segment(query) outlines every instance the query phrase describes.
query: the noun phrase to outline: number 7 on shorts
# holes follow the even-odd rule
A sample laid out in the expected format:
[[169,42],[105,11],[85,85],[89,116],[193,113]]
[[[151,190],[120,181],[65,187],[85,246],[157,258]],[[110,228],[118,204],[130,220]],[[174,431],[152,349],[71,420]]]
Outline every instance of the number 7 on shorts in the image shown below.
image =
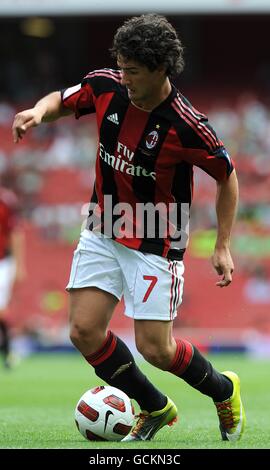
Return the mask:
[[143,278],[144,280],[151,281],[149,286],[144,296],[143,301],[144,302],[146,302],[148,299],[154,287],[157,282],[158,279],[157,276],[144,275]]

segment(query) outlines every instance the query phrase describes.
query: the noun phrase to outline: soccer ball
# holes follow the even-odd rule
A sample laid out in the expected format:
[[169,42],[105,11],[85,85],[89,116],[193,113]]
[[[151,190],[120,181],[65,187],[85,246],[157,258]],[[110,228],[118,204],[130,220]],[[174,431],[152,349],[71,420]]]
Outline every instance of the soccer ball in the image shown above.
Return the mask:
[[119,441],[125,437],[132,428],[134,417],[134,409],[131,400],[123,391],[111,386],[98,386],[85,392],[79,400],[75,409],[75,422],[80,433],[88,440],[101,441]]

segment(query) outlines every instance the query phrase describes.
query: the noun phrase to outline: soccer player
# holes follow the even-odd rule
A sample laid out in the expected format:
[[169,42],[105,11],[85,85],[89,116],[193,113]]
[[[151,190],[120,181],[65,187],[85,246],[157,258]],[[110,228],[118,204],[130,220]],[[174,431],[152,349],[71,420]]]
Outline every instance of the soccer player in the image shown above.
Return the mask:
[[13,357],[10,350],[10,338],[8,322],[6,318],[6,314],[13,288],[14,282],[23,280],[25,275],[24,260],[24,238],[18,223],[18,201],[14,192],[0,185],[0,333],[1,349],[4,361],[4,366],[9,369],[13,364]]
[[[107,383],[124,391],[138,402],[141,412],[136,423],[124,441],[149,440],[164,426],[176,421],[177,411],[175,404],[152,384],[140,370],[127,346],[108,327],[115,307],[123,294],[127,315],[134,319],[135,338],[137,349],[149,363],[182,379],[202,393],[211,397],[217,409],[222,439],[234,441],[241,437],[245,424],[245,415],[240,396],[240,380],[232,371],[218,372],[194,345],[182,338],[174,338],[172,331],[173,322],[182,298],[184,265],[185,237],[174,236],[185,217],[186,208],[191,205],[193,180],[193,166],[197,165],[217,181],[217,238],[212,263],[221,277],[216,286],[223,287],[230,285],[234,268],[229,248],[231,231],[237,206],[238,192],[237,178],[231,159],[204,115],[197,111],[172,83],[171,78],[183,70],[183,47],[175,30],[165,17],[153,13],[129,19],[116,31],[111,52],[117,61],[118,70],[106,68],[89,72],[78,85],[60,91],[55,91],[38,101],[34,108],[18,113],[15,117],[13,127],[14,142],[18,142],[29,128],[74,113],[76,117],[95,112],[99,134],[96,164],[96,179],[91,201],[87,228],[82,232],[74,257],[67,289],[70,295],[71,340],[94,369],[96,374]],[[170,218],[164,225],[165,209],[169,212],[180,215],[175,224]],[[148,204],[153,208],[149,222],[141,207]]]

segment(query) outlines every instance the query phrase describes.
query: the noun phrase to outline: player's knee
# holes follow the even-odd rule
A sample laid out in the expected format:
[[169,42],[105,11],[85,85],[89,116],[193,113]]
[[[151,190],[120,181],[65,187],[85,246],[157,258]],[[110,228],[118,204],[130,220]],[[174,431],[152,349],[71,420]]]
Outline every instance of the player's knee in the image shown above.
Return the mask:
[[90,342],[91,342],[91,338],[93,334],[89,328],[83,325],[76,323],[75,323],[71,325],[70,332],[70,338],[73,344],[78,347],[81,343]]
[[78,350],[82,352],[87,351],[87,354],[91,354],[97,351],[100,347],[106,337],[106,331],[97,328],[93,328],[88,325],[86,325],[75,322],[71,324],[70,331],[70,337],[71,341]]
[[159,344],[145,344],[141,343],[140,345],[137,345],[137,348],[144,358],[147,361],[151,364],[161,369],[167,370],[168,366],[171,362],[171,354],[170,349],[163,346],[162,348]]

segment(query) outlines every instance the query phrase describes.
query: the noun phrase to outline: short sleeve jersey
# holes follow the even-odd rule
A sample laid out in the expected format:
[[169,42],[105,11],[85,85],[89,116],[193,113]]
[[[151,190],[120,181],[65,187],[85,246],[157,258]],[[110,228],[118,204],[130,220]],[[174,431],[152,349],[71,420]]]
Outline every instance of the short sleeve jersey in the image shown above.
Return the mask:
[[[91,201],[90,214],[96,203],[100,217],[100,230],[106,233],[106,222],[110,216],[108,211],[112,212],[111,220],[115,229],[107,235],[130,248],[174,259],[182,259],[186,246],[172,242],[171,226],[176,229],[181,226],[182,207],[191,204],[193,189],[193,168],[195,164],[217,181],[221,182],[227,179],[233,170],[233,163],[224,146],[209,123],[207,117],[192,106],[190,102],[173,86],[168,98],[149,113],[137,107],[130,101],[126,87],[121,84],[121,71],[109,69],[101,69],[89,73],[78,85],[62,90],[62,104],[75,113],[76,118],[95,112],[99,136],[96,160],[96,178]],[[168,219],[168,214],[175,212],[177,216],[173,223],[164,223],[160,231],[160,221],[153,224],[159,218],[155,216],[160,213],[163,221]],[[146,206],[158,208],[150,222],[142,208]],[[125,220],[119,221],[125,212]],[[93,224],[88,227],[93,230]]]

